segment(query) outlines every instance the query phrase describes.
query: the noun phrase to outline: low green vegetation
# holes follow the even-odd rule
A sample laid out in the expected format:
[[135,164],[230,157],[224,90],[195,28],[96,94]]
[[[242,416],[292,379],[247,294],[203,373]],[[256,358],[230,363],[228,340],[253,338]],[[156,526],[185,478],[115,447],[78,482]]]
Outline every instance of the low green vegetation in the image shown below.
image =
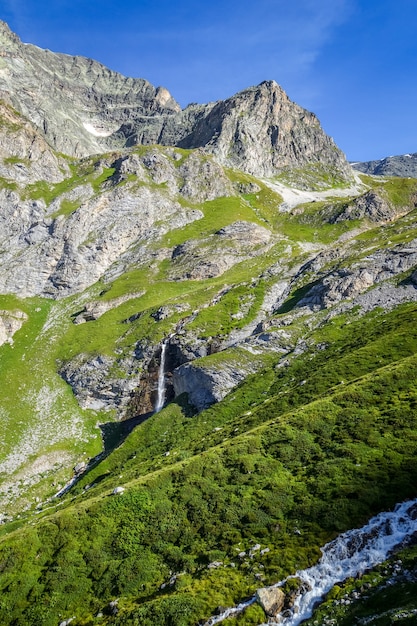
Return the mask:
[[[57,373],[56,356],[56,332],[62,332],[71,322],[66,318],[65,307],[42,298],[21,299],[10,295],[0,297],[0,310],[22,311],[28,318],[14,335],[12,343],[1,346],[0,359],[1,415],[3,427],[2,445],[0,458],[2,473],[2,496],[12,474],[19,475],[20,491],[14,494],[15,508],[25,508],[35,503],[35,498],[51,492],[51,482],[65,480],[68,475],[68,468],[63,461],[71,459],[68,450],[77,458],[96,456],[101,450],[101,441],[96,425],[99,414],[95,412],[82,411],[69,388]],[[32,454],[41,456],[46,469],[36,489],[36,497],[30,478],[30,466]],[[52,478],[47,468],[55,465],[55,472]],[[28,456],[18,454],[21,449],[29,451]],[[33,375],[42,370],[42,377]]]
[[18,164],[29,165],[30,163],[29,159],[15,156],[10,156],[12,157],[7,157],[3,159],[4,164],[13,165]]
[[360,178],[364,184],[385,196],[394,206],[399,207],[415,206],[417,190],[417,182],[415,178],[383,177],[364,175],[366,174],[360,174]]
[[[74,624],[132,624],[191,625],[212,614],[218,606],[230,606],[251,594],[262,584],[271,584],[300,568],[314,564],[319,555],[319,546],[341,531],[364,522],[371,515],[415,494],[417,441],[416,404],[417,341],[415,321],[416,305],[405,305],[391,313],[378,312],[358,319],[346,314],[312,332],[310,350],[292,359],[288,368],[269,368],[245,382],[222,402],[191,418],[184,404],[172,404],[136,428],[124,443],[91,471],[56,512],[47,511],[21,520],[10,534],[5,526],[0,547],[1,576],[0,618],[2,623],[51,624],[75,615]],[[249,625],[261,617],[261,607],[255,606],[232,623]],[[270,551],[247,558],[248,550],[257,543]],[[111,497],[112,490],[122,482],[125,493]],[[118,598],[118,615],[112,615],[109,603]],[[93,616],[101,611],[103,617],[96,621]],[[327,349],[315,349],[327,341]]]
[[[72,171],[72,176],[58,183],[53,184],[45,181],[38,181],[27,186],[21,193],[23,198],[36,200],[43,199],[48,206],[56,199],[62,195],[70,192],[77,187],[90,183],[93,189],[96,194],[101,191],[102,184],[110,178],[114,173],[115,169],[108,167],[101,168],[100,161],[95,161],[92,159],[86,160],[76,164],[69,164]],[[68,211],[68,204],[63,208],[62,203],[64,199],[61,203],[61,210],[52,217],[62,214],[67,215],[73,211]],[[98,171],[95,169],[99,166]]]
[[0,189],[16,190],[19,188],[18,187],[17,183],[3,177],[0,177]]
[[178,245],[190,239],[199,239],[213,234],[222,228],[229,225],[238,220],[245,220],[258,223],[262,223],[252,209],[239,197],[231,197],[221,198],[207,202],[197,207],[205,213],[203,218],[195,221],[182,228],[171,231],[164,237],[161,243],[169,247]]
[[75,212],[81,205],[81,201],[77,200],[71,201],[67,199],[63,199],[60,204],[60,209],[51,216],[52,220],[61,215],[68,216]]

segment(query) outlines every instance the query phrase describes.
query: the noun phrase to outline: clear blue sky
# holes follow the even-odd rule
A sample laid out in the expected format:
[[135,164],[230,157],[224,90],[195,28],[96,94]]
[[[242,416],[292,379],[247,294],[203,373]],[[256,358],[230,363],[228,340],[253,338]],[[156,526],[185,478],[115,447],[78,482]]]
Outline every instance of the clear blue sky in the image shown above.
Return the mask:
[[252,0],[213,0],[202,2],[186,0],[49,0],[0,0],[0,15],[23,40],[54,51],[86,56],[100,61],[107,66],[128,76],[145,78],[155,85],[164,85],[183,107],[192,102],[207,102],[225,98],[249,86],[271,79],[276,80],[294,101],[317,114],[324,128],[351,160],[369,160],[391,155],[417,151],[417,0]]

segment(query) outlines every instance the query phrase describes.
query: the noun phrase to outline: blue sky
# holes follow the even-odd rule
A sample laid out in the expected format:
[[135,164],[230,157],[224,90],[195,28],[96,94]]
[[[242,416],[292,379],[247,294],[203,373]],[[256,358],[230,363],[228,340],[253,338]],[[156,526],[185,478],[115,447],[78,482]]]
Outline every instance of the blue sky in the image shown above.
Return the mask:
[[183,107],[192,102],[207,102],[225,98],[247,87],[272,79],[279,83],[293,100],[317,114],[324,128],[351,160],[369,160],[391,155],[417,151],[417,0],[213,0],[209,2],[154,0],[47,0],[0,0],[0,15],[23,40],[54,51],[83,55],[100,61],[107,66],[128,76],[145,78],[155,85],[164,85]]

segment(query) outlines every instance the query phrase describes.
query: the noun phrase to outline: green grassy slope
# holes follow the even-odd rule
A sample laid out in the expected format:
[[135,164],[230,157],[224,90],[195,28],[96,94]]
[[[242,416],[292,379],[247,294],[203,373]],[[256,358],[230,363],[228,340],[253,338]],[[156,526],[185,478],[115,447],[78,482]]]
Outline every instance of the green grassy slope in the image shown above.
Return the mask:
[[[314,333],[333,341],[327,351],[310,351],[295,358],[288,368],[268,371],[245,383],[221,403],[190,419],[179,404],[171,405],[135,429],[128,439],[89,474],[56,511],[48,510],[4,528],[0,547],[1,623],[50,624],[75,615],[74,624],[195,624],[220,606],[234,604],[263,584],[273,583],[298,568],[309,566],[319,557],[319,546],[338,532],[363,522],[368,516],[416,493],[417,468],[414,461],[417,450],[416,395],[417,337],[415,327],[416,305],[405,305],[390,314],[376,313],[358,319],[343,317]],[[257,543],[270,551],[262,555],[237,557]],[[110,615],[109,603],[118,597],[119,615]],[[260,615],[258,607],[239,619],[239,623],[252,623],[251,612]],[[122,495],[111,496],[113,487],[123,484],[126,490]],[[207,568],[212,562],[222,562],[217,568]],[[103,618],[92,617],[102,611]]]

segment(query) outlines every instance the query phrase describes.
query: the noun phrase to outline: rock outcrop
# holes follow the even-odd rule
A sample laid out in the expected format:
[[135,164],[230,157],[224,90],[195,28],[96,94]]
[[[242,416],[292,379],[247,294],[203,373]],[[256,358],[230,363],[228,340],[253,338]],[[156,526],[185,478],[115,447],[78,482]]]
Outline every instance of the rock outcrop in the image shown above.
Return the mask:
[[24,312],[17,310],[0,310],[0,346],[6,343],[13,344],[13,336],[22,326],[28,317]]
[[70,171],[65,159],[57,155],[42,135],[33,125],[19,114],[11,107],[0,101],[0,177],[17,183],[26,185],[41,180],[50,183],[58,183],[68,176]]
[[352,300],[372,287],[409,271],[417,264],[417,240],[415,239],[408,243],[397,246],[388,251],[381,250],[370,255],[361,262],[346,268],[331,272],[309,290],[303,298],[299,300],[297,307],[308,306],[314,308],[329,308],[342,301],[348,299]]
[[224,398],[227,394],[250,374],[255,372],[261,367],[261,361],[254,357],[250,359],[232,356],[227,359],[208,362],[186,363],[175,369],[173,373],[173,385],[176,396],[187,392],[189,401],[199,411]]
[[137,387],[139,383],[140,361],[132,357],[128,359],[118,359],[103,355],[92,357],[88,355],[81,354],[60,368],[59,372],[63,379],[70,385],[79,404],[84,409],[91,409],[103,411],[114,411],[119,418],[122,416],[130,400],[132,393]]
[[342,210],[331,222],[337,223],[347,220],[359,220],[365,218],[377,223],[390,221],[395,217],[396,212],[392,205],[384,198],[374,190],[370,190],[361,196],[357,198]]
[[[200,190],[194,183],[193,201],[211,199],[227,193],[235,193],[223,170],[208,157],[194,154],[184,160],[183,169],[175,167],[175,159],[155,149],[150,149],[141,156],[129,152],[110,160],[100,159],[88,165],[90,173],[86,178],[80,175],[78,180],[67,179],[68,190],[60,194],[52,187],[46,188],[39,200],[25,199],[25,191],[10,186],[0,189],[0,243],[2,250],[0,257],[0,279],[3,293],[18,293],[24,297],[36,295],[59,298],[82,291],[108,273],[112,279],[134,264],[144,264],[169,255],[169,250],[155,249],[154,244],[164,233],[204,217],[198,209],[188,208],[178,201],[182,187],[187,186],[188,195],[199,159],[202,167],[213,167],[213,180],[207,179]],[[100,187],[89,182],[107,173],[109,177]],[[49,195],[56,196],[49,204],[43,199]],[[187,169],[188,159],[193,164]]]

